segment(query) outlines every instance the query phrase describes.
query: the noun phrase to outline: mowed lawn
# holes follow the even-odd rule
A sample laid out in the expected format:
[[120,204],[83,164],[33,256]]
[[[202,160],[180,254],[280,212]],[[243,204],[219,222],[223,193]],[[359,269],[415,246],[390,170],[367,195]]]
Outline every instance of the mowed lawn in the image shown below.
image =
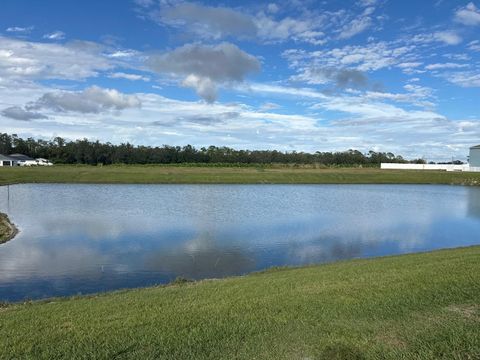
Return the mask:
[[100,166],[77,166],[65,166],[0,168],[0,185],[19,183],[280,183],[284,184],[297,183],[368,184],[372,183],[383,184],[439,184],[480,185],[480,173],[430,171],[382,170],[378,168],[322,168],[318,169],[301,167],[278,167],[273,166],[259,167],[167,166],[120,165]]
[[7,305],[0,309],[0,358],[5,359],[288,359],[480,359],[480,247],[473,247],[373,259],[349,261],[310,267],[272,270],[247,276],[117,292],[96,296]]

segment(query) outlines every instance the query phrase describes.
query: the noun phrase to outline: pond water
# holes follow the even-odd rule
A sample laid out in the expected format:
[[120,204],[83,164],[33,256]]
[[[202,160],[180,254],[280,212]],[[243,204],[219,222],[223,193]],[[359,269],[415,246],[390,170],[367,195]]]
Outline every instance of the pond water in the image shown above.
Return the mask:
[[414,185],[96,185],[24,184],[0,188],[0,211],[7,213],[20,230],[16,238],[0,247],[0,302],[99,292],[116,289],[145,286],[170,282],[178,276],[193,279],[220,277],[243,274],[275,266],[330,262],[336,260],[387,255],[480,244],[480,188],[468,187]]

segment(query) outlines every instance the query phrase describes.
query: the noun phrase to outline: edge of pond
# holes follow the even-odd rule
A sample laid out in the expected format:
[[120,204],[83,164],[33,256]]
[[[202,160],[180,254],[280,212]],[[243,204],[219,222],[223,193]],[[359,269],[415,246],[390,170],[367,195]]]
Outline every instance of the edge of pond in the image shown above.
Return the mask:
[[239,280],[251,277],[260,276],[268,276],[277,274],[282,272],[299,271],[315,268],[326,268],[334,266],[361,264],[365,264],[392,259],[405,259],[420,256],[447,253],[462,252],[471,250],[480,249],[480,245],[469,245],[449,248],[445,248],[423,251],[419,251],[408,253],[361,258],[357,258],[347,259],[323,263],[315,263],[299,265],[274,266],[240,275],[235,275],[223,277],[214,277],[195,280],[179,276],[175,279],[167,283],[161,283],[145,286],[120,288],[111,290],[82,294],[62,296],[56,296],[34,299],[27,299],[16,301],[4,301],[0,300],[0,314],[4,310],[13,308],[24,305],[30,305],[51,304],[86,299],[94,299],[107,297],[121,294],[139,292],[163,288],[170,288],[192,286],[197,286],[205,283],[220,282],[226,282],[234,280]]

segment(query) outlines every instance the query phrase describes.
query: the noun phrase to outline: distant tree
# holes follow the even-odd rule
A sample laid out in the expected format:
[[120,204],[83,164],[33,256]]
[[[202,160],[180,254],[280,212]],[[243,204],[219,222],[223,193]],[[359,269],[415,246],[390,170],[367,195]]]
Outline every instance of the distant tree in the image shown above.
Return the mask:
[[[357,150],[353,149],[338,152],[319,152],[311,153],[294,151],[288,152],[283,152],[276,150],[238,150],[223,146],[224,147],[211,146],[198,149],[191,145],[186,145],[182,147],[165,145],[153,147],[147,146],[135,146],[127,142],[117,145],[95,141],[91,141],[85,138],[74,141],[69,141],[60,137],[56,137],[49,141],[31,138],[23,139],[14,134],[0,133],[0,153],[8,154],[13,153],[21,153],[34,157],[44,157],[57,163],[74,164],[88,164],[92,165],[103,164],[167,164],[190,163],[231,164],[306,164],[332,166],[358,166],[362,165],[377,166],[383,162],[409,162],[401,156],[390,153],[370,151],[364,154]],[[415,163],[424,163],[424,159],[415,159]]]

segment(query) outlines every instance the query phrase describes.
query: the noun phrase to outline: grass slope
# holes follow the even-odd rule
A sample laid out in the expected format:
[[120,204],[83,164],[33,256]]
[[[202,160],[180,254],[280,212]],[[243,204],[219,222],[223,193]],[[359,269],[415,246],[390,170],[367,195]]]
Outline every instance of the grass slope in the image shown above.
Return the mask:
[[370,183],[385,184],[398,183],[417,184],[441,184],[480,185],[480,173],[472,173],[429,171],[383,170],[376,168],[328,168],[324,169],[280,167],[224,167],[178,166],[151,166],[131,165],[129,166],[105,166],[101,167],[87,166],[60,166],[24,168],[20,167],[8,168],[0,168],[0,185],[19,183],[160,183],[302,183],[366,184]]
[[480,359],[480,247],[465,248],[366,260],[357,260],[303,268],[279,269],[241,277],[110,293],[105,295],[11,305],[0,308],[0,357],[4,359],[30,358],[35,359],[127,359],[411,359]]

